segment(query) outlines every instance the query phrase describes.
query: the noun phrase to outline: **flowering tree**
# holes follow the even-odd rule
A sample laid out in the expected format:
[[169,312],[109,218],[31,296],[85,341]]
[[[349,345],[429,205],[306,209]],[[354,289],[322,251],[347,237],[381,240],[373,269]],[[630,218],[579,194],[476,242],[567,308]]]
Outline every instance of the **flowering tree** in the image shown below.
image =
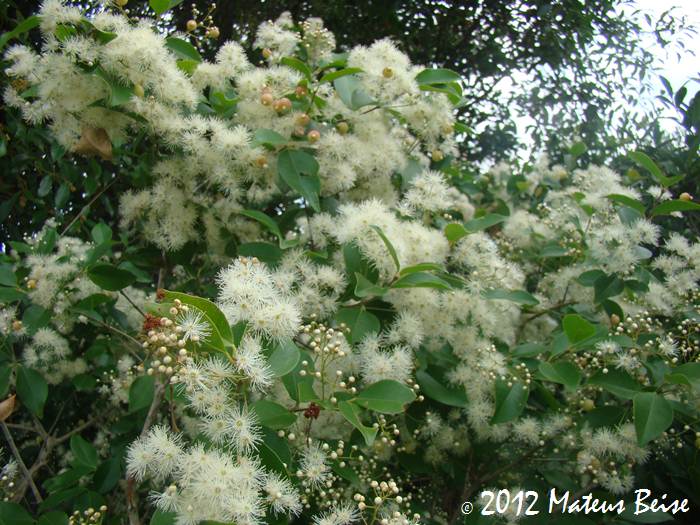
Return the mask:
[[[372,524],[461,523],[460,506],[490,487],[542,491],[547,487],[625,499],[639,486],[658,487],[696,503],[699,398],[698,293],[700,246],[682,233],[682,214],[700,209],[689,195],[671,193],[681,177],[667,175],[643,152],[630,154],[642,171],[622,176],[603,166],[577,166],[583,144],[571,145],[567,167],[542,161],[523,173],[501,164],[481,176],[462,171],[456,157],[454,107],[462,101],[460,78],[450,70],[416,67],[386,39],[336,55],[334,38],[317,18],[296,24],[287,14],[259,26],[256,43],[267,63],[254,66],[236,42],[222,44],[213,62],[206,62],[184,34],[162,35],[149,19],[131,20],[115,7],[86,19],[79,9],[48,0],[39,12],[1,42],[39,25],[42,49],[13,44],[5,53],[8,81],[3,98],[29,124],[50,130],[53,160],[74,168],[89,157],[86,169],[62,180],[55,195],[56,216],[22,239],[9,241],[0,268],[2,353],[0,418],[6,443],[0,523],[254,524],[259,523]],[[487,520],[513,523],[524,516],[515,498]],[[119,223],[94,205],[119,205]],[[160,15],[171,3],[150,1]],[[85,185],[79,198],[69,196],[76,183]],[[675,486],[662,479],[673,472]]]

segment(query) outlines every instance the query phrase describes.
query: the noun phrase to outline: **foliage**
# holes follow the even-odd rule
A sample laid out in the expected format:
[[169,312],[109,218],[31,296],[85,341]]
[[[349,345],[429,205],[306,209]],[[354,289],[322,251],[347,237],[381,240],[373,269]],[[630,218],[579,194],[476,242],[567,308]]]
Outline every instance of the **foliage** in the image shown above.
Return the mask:
[[[630,503],[635,488],[644,487],[698,504],[699,314],[700,245],[685,225],[698,206],[681,190],[689,166],[697,165],[697,142],[689,137],[687,158],[673,172],[642,150],[629,153],[625,174],[582,161],[586,146],[577,142],[565,152],[565,166],[544,159],[523,169],[503,163],[478,174],[457,161],[455,109],[466,96],[458,72],[415,65],[387,39],[336,54],[336,37],[316,18],[297,24],[288,14],[259,26],[254,42],[267,62],[254,67],[239,44],[227,42],[207,59],[182,36],[152,30],[161,20],[126,20],[116,8],[92,16],[50,0],[40,12],[41,47],[12,44],[5,53],[10,184],[26,184],[6,208],[8,248],[0,257],[0,359],[1,425],[7,444],[0,521],[12,523],[184,524],[205,523],[461,523],[460,506],[491,487],[545,491],[550,487]],[[680,98],[690,136],[698,131],[694,110]],[[38,159],[21,155],[34,145],[51,144],[51,154]],[[36,228],[17,220],[23,194]],[[503,515],[485,519],[487,523],[512,522],[516,511],[511,505]],[[644,519],[689,521],[693,516],[658,513]],[[621,523],[618,515],[603,515],[599,523]],[[151,9],[166,12],[170,4],[153,0]],[[551,522],[545,512],[529,523]]]

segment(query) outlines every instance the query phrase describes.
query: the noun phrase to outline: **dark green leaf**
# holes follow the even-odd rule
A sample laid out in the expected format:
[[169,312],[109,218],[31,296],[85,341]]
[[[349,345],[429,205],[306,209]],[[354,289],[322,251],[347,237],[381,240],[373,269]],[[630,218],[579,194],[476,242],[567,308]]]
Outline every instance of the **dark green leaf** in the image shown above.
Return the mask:
[[581,374],[580,370],[575,364],[568,362],[558,362],[554,363],[546,362],[541,362],[539,366],[539,371],[547,380],[565,385],[568,388],[573,390],[579,383],[581,379]]
[[338,404],[338,409],[345,419],[352,424],[355,428],[359,430],[364,439],[367,446],[371,446],[373,443],[377,432],[376,428],[366,426],[361,422],[360,417],[362,411],[358,406],[346,401],[340,401]]
[[88,442],[79,435],[74,433],[70,440],[70,448],[74,458],[74,465],[77,467],[85,467],[93,470],[97,468],[98,462],[98,455],[96,450],[92,444]]
[[383,287],[371,282],[365,277],[359,273],[355,272],[356,284],[354,293],[358,297],[362,298],[372,296],[383,296],[388,290],[388,288]]
[[341,308],[336,315],[336,322],[343,323],[350,328],[350,333],[345,335],[352,344],[358,344],[368,333],[378,333],[380,329],[380,323],[376,316],[366,310],[363,306],[359,308]]
[[392,284],[390,288],[414,288],[421,287],[434,288],[446,290],[452,289],[450,284],[438,276],[424,272],[416,272],[405,275]]
[[16,389],[19,400],[35,415],[40,418],[43,416],[43,408],[48,396],[48,386],[42,375],[37,371],[20,366],[17,369]]
[[420,387],[420,391],[428,397],[445,405],[463,408],[468,406],[468,402],[464,388],[449,388],[441,382],[433,378],[427,371],[420,370],[416,372],[416,380]]
[[110,264],[98,264],[91,267],[87,272],[87,274],[91,281],[102,289],[112,291],[118,291],[132,284],[136,281],[136,276],[130,272],[126,270],[118,268]]
[[507,422],[517,418],[525,408],[529,394],[529,390],[525,384],[520,382],[514,382],[510,387],[506,381],[498,379],[495,385],[495,411],[490,424],[497,424]]
[[290,187],[299,193],[311,206],[316,211],[320,211],[320,203],[319,199],[320,185],[320,180],[318,176],[319,165],[315,158],[311,155],[303,151],[294,149],[285,149],[280,152],[278,160],[278,173],[281,179]]
[[297,365],[300,359],[300,351],[296,344],[289,338],[285,338],[277,343],[274,350],[270,356],[268,363],[275,377],[281,377],[292,371]]
[[281,405],[277,403],[263,399],[261,399],[251,404],[251,409],[256,415],[259,423],[263,426],[276,430],[283,429],[288,427],[295,423],[296,419],[296,415]]
[[150,407],[153,401],[155,393],[155,380],[153,376],[146,375],[137,377],[131,385],[129,391],[129,412],[135,412]]
[[677,200],[668,200],[651,209],[651,216],[668,215],[675,212],[694,211],[700,211],[700,204],[691,201]]
[[563,329],[570,343],[575,344],[588,338],[594,335],[596,331],[595,326],[579,315],[575,314],[568,314],[564,316],[562,323]]
[[[193,61],[199,64],[202,60],[202,57],[195,47],[187,41],[174,37],[169,37],[165,39],[165,46],[175,53],[181,59]],[[165,2],[169,2],[169,0],[161,0]]]

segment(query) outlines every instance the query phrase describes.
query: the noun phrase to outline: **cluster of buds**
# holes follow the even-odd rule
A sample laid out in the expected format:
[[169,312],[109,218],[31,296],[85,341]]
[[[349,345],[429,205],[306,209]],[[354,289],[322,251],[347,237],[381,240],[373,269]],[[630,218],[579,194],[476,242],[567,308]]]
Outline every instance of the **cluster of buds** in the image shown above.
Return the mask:
[[17,465],[13,460],[3,468],[0,479],[0,494],[2,494],[2,501],[12,501],[15,496],[16,485],[15,481],[17,474]]
[[[142,347],[150,353],[151,360],[150,366],[144,370],[148,375],[161,374],[171,378],[187,360],[188,352],[186,348],[187,338],[182,327],[173,320],[176,316],[188,312],[188,307],[176,298],[169,312],[172,317],[160,317],[147,314],[143,326],[143,331],[146,335]],[[196,337],[190,337],[193,341]]]
[[204,28],[204,35],[206,38],[217,39],[220,35],[220,30],[213,22],[212,12],[216,9],[216,3],[212,3],[210,6],[209,11],[203,16],[201,21],[197,21],[201,14],[197,7],[193,5],[192,12],[192,18],[186,22],[186,29],[187,33],[194,33],[199,28]]
[[76,510],[69,518],[68,525],[97,525],[101,524],[105,514],[108,509],[106,505],[103,505],[97,510],[90,508],[82,512]]

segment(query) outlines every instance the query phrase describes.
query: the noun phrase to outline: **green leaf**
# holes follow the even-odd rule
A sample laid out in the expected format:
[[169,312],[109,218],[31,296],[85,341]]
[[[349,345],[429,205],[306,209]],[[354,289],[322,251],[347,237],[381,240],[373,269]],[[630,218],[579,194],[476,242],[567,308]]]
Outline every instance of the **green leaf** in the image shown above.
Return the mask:
[[350,333],[346,335],[350,343],[355,344],[359,343],[368,333],[378,333],[380,329],[380,323],[377,317],[368,311],[363,307],[358,308],[341,308],[336,315],[336,321],[339,323],[345,323],[350,329]]
[[420,391],[428,397],[445,405],[456,407],[464,408],[468,406],[468,402],[464,388],[455,389],[446,387],[444,383],[435,379],[426,371],[420,370],[416,372],[416,380],[420,387]]
[[69,187],[66,183],[62,183],[56,192],[54,199],[54,205],[56,209],[61,209],[68,201],[70,197],[70,191]]
[[617,194],[610,194],[606,197],[614,202],[617,202],[633,209],[640,213],[641,215],[645,215],[646,209],[643,203],[637,200],[632,198],[625,195]]
[[700,204],[691,201],[677,200],[668,200],[651,209],[651,216],[668,215],[675,212],[694,211],[700,211]]
[[441,265],[433,263],[419,263],[414,265],[402,268],[399,273],[400,276],[404,276],[410,274],[418,272],[431,271],[444,271]]
[[289,141],[282,135],[272,130],[266,129],[257,129],[254,134],[253,145],[262,145],[269,149],[273,150],[278,147],[287,144]]
[[224,342],[233,346],[233,336],[230,325],[226,317],[216,304],[206,299],[184,293],[164,290],[164,299],[171,302],[178,298],[184,304],[193,306],[205,314],[206,318],[211,322],[212,326]]
[[665,188],[669,187],[683,179],[683,176],[671,177],[667,177],[653,160],[647,155],[640,151],[628,153],[628,155],[635,163],[644,168]]
[[110,291],[119,291],[134,283],[138,277],[126,270],[118,268],[110,264],[97,264],[88,269],[87,274],[91,281],[102,289]]
[[413,390],[402,383],[392,380],[381,380],[369,386],[360,392],[353,401],[357,404],[365,408],[378,412],[386,414],[397,414],[403,412],[407,404],[415,400],[416,396]]
[[388,288],[380,286],[370,281],[365,277],[359,273],[355,272],[356,284],[354,293],[358,297],[362,298],[372,296],[383,296],[388,290]]
[[75,433],[70,439],[70,448],[74,458],[74,466],[79,467],[85,467],[93,470],[97,468],[98,462],[98,455],[96,450],[92,444],[88,442],[79,435]]
[[574,159],[579,157],[587,151],[587,145],[583,142],[579,141],[570,146],[569,153]]
[[376,428],[365,426],[360,419],[361,410],[358,406],[346,401],[339,401],[338,408],[342,416],[356,428],[359,430],[364,439],[367,446],[372,446],[378,430]]
[[606,375],[601,371],[597,372],[588,380],[588,384],[599,386],[619,397],[623,399],[632,399],[637,393],[641,391],[642,387],[639,383],[626,372],[618,369],[610,369]]
[[297,58],[293,57],[285,57],[280,60],[280,63],[287,66],[300,72],[305,76],[307,80],[312,80],[313,75],[311,70],[307,64]]
[[380,237],[384,243],[396,267],[397,271],[400,271],[400,264],[397,253],[392,243],[387,237],[379,226],[375,225],[369,225]]
[[392,284],[390,288],[434,288],[446,290],[452,289],[452,286],[447,282],[438,276],[424,272],[416,272],[405,275]]
[[337,79],[347,75],[363,72],[362,68],[352,67],[342,69],[329,73],[325,74],[319,81],[320,84],[328,82],[332,82]]
[[36,371],[22,366],[18,366],[17,371],[16,388],[19,399],[33,414],[40,418],[43,416],[43,409],[48,396],[48,386],[42,375]]
[[154,12],[158,15],[165,13],[171,6],[171,0],[149,0],[149,5]]
[[[293,370],[282,377],[282,382],[285,388],[292,399],[300,403],[311,401],[317,401],[318,397],[313,388],[314,379],[313,372],[314,372],[313,361],[307,352],[302,351],[300,357],[310,363],[305,368],[299,361]],[[308,372],[304,377],[299,374],[302,369]]]
[[35,522],[31,515],[22,507],[15,503],[2,501],[4,502],[0,502],[0,525],[34,525]]
[[258,421],[261,425],[274,430],[284,429],[295,423],[297,416],[292,412],[283,406],[277,403],[263,399],[260,399],[250,405],[252,411],[256,414]]
[[[165,39],[165,46],[169,49],[174,52],[176,56],[182,59],[193,61],[197,63],[202,62],[202,57],[195,47],[187,41],[174,37],[169,37]],[[165,2],[169,2],[169,0],[161,0]]]
[[40,22],[40,16],[34,15],[25,19],[16,26],[11,31],[3,33],[0,37],[0,51],[4,48],[11,39],[16,38],[34,28],[39,26]]
[[[64,512],[58,511],[53,511],[47,513],[40,516],[37,522],[37,525],[69,525],[69,521],[68,516]],[[2,521],[0,518],[0,524]]]
[[129,101],[134,95],[133,86],[126,86],[117,78],[100,67],[99,66],[94,69],[93,73],[104,81],[110,89],[110,96],[108,102],[109,107],[117,107]]
[[529,394],[529,390],[525,384],[519,381],[512,383],[512,386],[508,386],[507,382],[501,379],[497,379],[495,386],[495,411],[490,424],[497,424],[507,422],[517,418],[525,408]]
[[652,440],[660,436],[673,423],[673,409],[669,402],[662,396],[653,392],[640,392],[633,397],[633,415],[637,438],[639,445],[644,446]]
[[265,242],[248,242],[250,243],[245,243],[238,246],[238,255],[243,256],[256,257],[266,263],[277,263],[281,258],[283,253],[279,246],[277,245]]
[[600,303],[611,297],[613,297],[619,294],[623,291],[625,286],[623,280],[613,274],[599,277],[595,282],[594,287],[594,299],[596,303]]
[[93,479],[96,490],[103,494],[110,492],[117,484],[122,477],[121,458],[117,456],[108,459],[100,464],[95,473]]
[[318,176],[319,165],[315,158],[311,155],[303,151],[295,149],[285,149],[280,152],[278,160],[278,173],[281,179],[289,186],[300,194],[311,206],[317,212],[321,211],[319,198],[320,186],[320,180]]
[[595,282],[600,278],[606,275],[602,270],[593,270],[587,271],[579,275],[576,280],[583,286],[589,287],[594,286]]
[[284,338],[276,344],[276,346],[269,358],[268,363],[275,377],[280,377],[284,376],[293,370],[297,365],[300,359],[300,351],[296,344],[289,338]]
[[17,286],[17,280],[14,271],[10,265],[2,265],[0,268],[0,285],[4,286],[13,287]]
[[564,316],[562,323],[563,329],[570,343],[575,344],[591,337],[596,333],[595,326],[579,315],[575,314],[568,314]]
[[425,69],[418,74],[415,79],[420,84],[442,84],[452,82],[457,82],[461,80],[461,76],[457,73],[451,70],[442,68],[436,69]]
[[129,412],[132,413],[150,407],[153,401],[155,394],[155,380],[153,376],[146,375],[137,377],[131,385],[129,391]]
[[539,366],[539,372],[549,381],[565,385],[568,389],[572,390],[576,388],[580,382],[581,378],[581,374],[580,370],[575,364],[568,362],[559,362],[555,363],[545,362],[541,362]]
[[109,226],[103,223],[98,223],[92,228],[91,232],[91,236],[94,242],[98,245],[108,242],[112,239],[112,232]]
[[164,512],[157,509],[152,516],[149,525],[175,525],[177,517],[177,513],[168,512]]
[[508,217],[504,215],[493,213],[495,214],[488,214],[482,217],[470,220],[465,222],[464,226],[468,233],[472,233],[478,231],[484,230],[505,221]]
[[32,335],[40,328],[47,326],[51,319],[51,311],[34,304],[33,304],[24,311],[22,319],[23,324],[27,329],[28,334]]
[[456,223],[450,223],[445,226],[444,233],[447,239],[452,243],[456,242],[463,237],[469,234],[463,225]]
[[539,304],[539,302],[536,298],[526,291],[520,290],[490,289],[483,294],[485,298],[497,300],[506,300],[518,303],[518,304],[533,305],[533,306]]
[[10,382],[12,371],[12,367],[8,365],[2,365],[0,368],[0,398],[3,399],[5,398],[9,390]]

